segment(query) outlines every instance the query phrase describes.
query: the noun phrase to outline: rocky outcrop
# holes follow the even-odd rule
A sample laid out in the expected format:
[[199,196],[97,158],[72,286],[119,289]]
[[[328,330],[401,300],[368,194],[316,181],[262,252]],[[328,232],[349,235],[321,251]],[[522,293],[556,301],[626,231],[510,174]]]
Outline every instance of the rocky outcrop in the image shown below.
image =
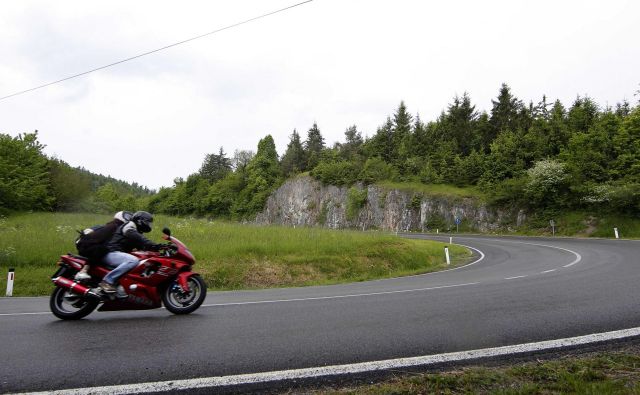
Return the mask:
[[476,198],[447,197],[433,196],[416,192],[385,188],[374,185],[365,186],[359,185],[354,186],[366,198],[355,202],[349,193],[349,188],[324,185],[308,176],[302,176],[286,182],[269,197],[264,211],[257,216],[256,222],[266,224],[276,224],[292,226],[322,226],[334,229],[346,228],[377,229],[396,231],[434,231],[455,228],[455,217],[459,218],[461,230],[486,232],[510,229],[521,225],[525,218],[524,212],[516,210],[502,210],[491,208]]

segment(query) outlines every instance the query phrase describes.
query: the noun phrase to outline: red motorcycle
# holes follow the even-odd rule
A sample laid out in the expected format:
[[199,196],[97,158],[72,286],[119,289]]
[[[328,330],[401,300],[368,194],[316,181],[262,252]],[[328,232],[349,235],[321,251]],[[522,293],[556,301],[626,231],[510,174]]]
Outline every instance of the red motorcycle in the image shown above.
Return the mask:
[[188,314],[196,310],[203,302],[206,296],[206,284],[198,274],[191,271],[195,258],[183,243],[171,236],[170,229],[163,228],[164,238],[170,242],[158,252],[144,251],[131,252],[140,260],[139,265],[119,279],[118,293],[103,293],[97,283],[111,270],[95,264],[90,266],[89,272],[91,279],[84,281],[74,280],[75,275],[87,264],[87,259],[70,253],[62,256],[58,264],[60,267],[51,278],[56,287],[50,298],[50,309],[57,318],[68,320],[80,319],[91,313],[98,305],[103,303],[97,311],[138,310],[160,308],[163,304],[166,309],[175,314]]

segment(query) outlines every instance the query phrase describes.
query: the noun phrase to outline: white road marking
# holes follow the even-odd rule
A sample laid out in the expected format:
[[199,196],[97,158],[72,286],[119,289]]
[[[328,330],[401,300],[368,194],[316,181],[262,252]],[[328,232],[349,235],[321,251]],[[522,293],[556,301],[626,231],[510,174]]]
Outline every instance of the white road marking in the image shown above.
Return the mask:
[[[476,260],[472,262],[462,266],[456,267],[449,269],[432,272],[424,273],[420,274],[403,276],[401,277],[387,278],[372,280],[367,280],[368,283],[378,282],[382,282],[390,280],[417,277],[422,277],[426,276],[435,275],[442,273],[459,270],[476,264],[485,259],[485,254],[480,250],[476,248],[461,244],[453,243],[453,245],[458,245],[467,248],[471,249],[479,253],[480,257]],[[428,240],[430,239],[413,238],[409,238],[412,240]]]
[[553,272],[557,270],[558,269],[550,269],[552,270],[547,270],[540,273],[541,274],[543,274]]
[[11,316],[30,315],[34,315],[51,314],[51,312],[28,312],[24,313],[0,313],[0,316]]
[[512,277],[504,278],[504,280],[508,280],[515,279],[524,278],[528,276],[526,275],[519,275],[521,276],[516,276]]
[[631,337],[640,336],[640,327],[575,337],[530,343],[441,354],[339,365],[258,373],[188,379],[120,385],[70,389],[42,392],[32,392],[31,395],[48,395],[130,394],[157,392],[186,391],[186,390],[261,383],[285,380],[314,378],[326,376],[340,375],[430,365],[525,353],[576,346]]
[[[283,299],[265,300],[242,302],[235,302],[211,304],[204,304],[199,307],[216,307],[241,305],[262,304],[277,303],[318,300],[337,299],[359,297],[382,295],[418,292],[459,287],[474,285],[480,284],[478,282],[471,283],[467,283],[430,287],[411,289],[391,291],[376,292],[355,294],[338,295],[315,297],[299,298]],[[32,312],[30,313],[2,313],[0,316],[10,316],[31,315],[52,314],[49,312]]]
[[468,283],[431,287],[401,290],[355,294],[327,296],[300,298],[255,301],[243,302],[236,302],[213,304],[204,304],[200,307],[214,307],[223,306],[244,305],[255,304],[278,303],[289,302],[318,300],[335,299],[371,296],[416,292],[467,286],[481,284],[477,281],[472,283]]
[[562,266],[566,268],[570,267],[576,264],[582,260],[582,256],[578,253],[572,250],[566,248],[544,244],[530,243],[519,241],[508,240],[490,239],[483,239],[488,240],[501,242],[521,244],[530,245],[562,250],[574,254],[577,258],[569,264]]

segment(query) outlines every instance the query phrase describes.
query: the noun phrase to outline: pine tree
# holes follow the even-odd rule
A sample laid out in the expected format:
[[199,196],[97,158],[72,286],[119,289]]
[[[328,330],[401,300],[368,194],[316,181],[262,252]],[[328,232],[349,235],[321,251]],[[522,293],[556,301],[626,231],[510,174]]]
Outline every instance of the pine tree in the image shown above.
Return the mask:
[[474,135],[478,114],[475,110],[475,106],[472,105],[469,95],[465,92],[462,98],[456,96],[453,103],[449,105],[447,113],[444,119],[445,126],[448,139],[452,139],[457,145],[459,153],[465,156],[469,154],[472,149],[480,145],[480,136]]
[[413,117],[408,112],[405,104],[402,100],[393,118],[393,122],[391,138],[391,162],[395,164],[401,168],[409,156],[409,151],[411,132],[411,125],[413,121]]
[[290,137],[290,141],[287,146],[285,153],[282,158],[281,165],[283,175],[286,177],[305,171],[307,163],[307,160],[303,146],[300,139],[300,136],[295,129]]
[[320,155],[322,151],[325,147],[325,143],[320,131],[316,123],[314,123],[312,127],[308,130],[307,138],[304,144],[305,155],[307,159],[307,164],[306,168],[310,170],[314,168],[318,163],[320,159]]
[[227,158],[222,146],[220,148],[218,154],[207,154],[199,171],[199,174],[205,179],[211,183],[213,183],[224,178],[232,169],[231,160]]
[[599,110],[598,106],[591,98],[587,97],[582,98],[578,96],[569,111],[567,117],[568,125],[571,133],[583,132],[587,132],[589,128],[593,125],[596,120]]
[[518,122],[519,114],[523,106],[521,101],[512,95],[507,84],[503,83],[501,87],[497,101],[492,100],[493,107],[491,111],[491,117],[490,121],[493,128],[493,140],[498,133],[508,130],[515,132],[518,128]]

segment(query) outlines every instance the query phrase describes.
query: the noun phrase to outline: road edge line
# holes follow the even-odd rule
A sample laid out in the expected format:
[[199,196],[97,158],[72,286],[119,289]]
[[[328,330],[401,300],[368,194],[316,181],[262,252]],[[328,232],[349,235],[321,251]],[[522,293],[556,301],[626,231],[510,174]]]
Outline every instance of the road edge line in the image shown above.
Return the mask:
[[296,379],[303,379],[350,374],[363,373],[381,370],[433,365],[437,364],[463,361],[564,348],[640,336],[640,327],[560,339],[514,345],[432,355],[339,365],[257,373],[155,382],[121,385],[68,389],[53,391],[23,393],[34,395],[60,395],[65,394],[78,395],[101,394],[134,394],[154,392],[162,392],[245,385]]

